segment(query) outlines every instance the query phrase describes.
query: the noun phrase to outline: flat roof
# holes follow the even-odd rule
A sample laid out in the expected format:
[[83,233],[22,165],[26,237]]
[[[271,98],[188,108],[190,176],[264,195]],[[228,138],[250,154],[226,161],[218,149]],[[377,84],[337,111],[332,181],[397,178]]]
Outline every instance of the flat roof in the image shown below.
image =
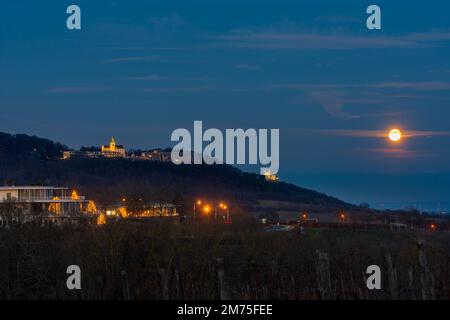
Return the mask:
[[64,187],[60,187],[42,186],[0,186],[0,190],[68,190],[68,188]]

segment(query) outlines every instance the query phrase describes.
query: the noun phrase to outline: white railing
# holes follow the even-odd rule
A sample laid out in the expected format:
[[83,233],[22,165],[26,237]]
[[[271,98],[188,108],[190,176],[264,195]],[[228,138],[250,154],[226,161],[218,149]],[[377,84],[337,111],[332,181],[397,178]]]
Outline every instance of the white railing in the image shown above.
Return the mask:
[[44,197],[22,196],[18,199],[14,197],[13,197],[9,199],[3,198],[5,199],[0,199],[0,203],[3,202],[20,202],[24,201],[27,202],[50,201],[48,202],[55,201],[85,201],[87,197],[83,196],[78,196],[77,198],[73,198],[70,196],[49,197]]

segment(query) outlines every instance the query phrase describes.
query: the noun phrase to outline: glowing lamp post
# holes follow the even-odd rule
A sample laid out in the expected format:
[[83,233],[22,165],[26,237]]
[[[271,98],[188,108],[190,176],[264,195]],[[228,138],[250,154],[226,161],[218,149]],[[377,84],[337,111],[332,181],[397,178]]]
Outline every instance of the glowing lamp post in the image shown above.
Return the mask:
[[218,208],[222,210],[225,210],[226,205],[222,202],[220,202],[217,208],[217,205],[215,208],[215,220],[217,220],[217,212]]
[[226,223],[230,223],[231,222],[230,219],[230,211],[228,206],[224,204],[222,207],[223,210],[226,210]]
[[209,216],[212,210],[211,206],[209,205],[205,205],[202,209],[203,212],[205,216]]
[[193,215],[195,219],[196,216],[196,208],[197,206],[201,206],[202,205],[202,201],[200,200],[198,200],[194,202],[193,211]]

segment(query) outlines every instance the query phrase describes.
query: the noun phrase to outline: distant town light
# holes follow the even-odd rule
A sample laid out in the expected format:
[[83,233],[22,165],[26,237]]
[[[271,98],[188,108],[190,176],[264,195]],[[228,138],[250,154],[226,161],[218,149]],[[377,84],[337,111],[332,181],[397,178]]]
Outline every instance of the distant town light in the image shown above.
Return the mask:
[[339,214],[339,220],[343,222],[346,220],[347,216],[345,212],[341,211]]
[[271,182],[275,182],[279,180],[278,176],[272,173],[271,171],[267,170],[265,171],[264,172],[264,176],[266,180],[267,181]]

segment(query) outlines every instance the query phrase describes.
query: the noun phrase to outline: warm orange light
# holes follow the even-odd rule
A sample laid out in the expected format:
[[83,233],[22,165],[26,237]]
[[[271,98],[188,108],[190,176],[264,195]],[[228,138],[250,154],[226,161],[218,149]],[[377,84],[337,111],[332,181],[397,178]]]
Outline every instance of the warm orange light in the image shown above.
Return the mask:
[[389,132],[388,136],[391,141],[396,142],[400,141],[402,138],[402,132],[398,129],[393,129]]
[[120,217],[125,218],[126,218],[130,215],[129,214],[126,208],[124,207],[120,207],[119,209],[118,207],[118,212],[120,216]]
[[76,190],[73,190],[72,194],[71,195],[71,200],[78,200],[79,198],[78,194]]
[[195,203],[200,206],[201,204],[202,206],[202,201],[200,200],[199,200]]
[[207,205],[205,205],[202,210],[203,210],[203,211],[205,215],[209,215],[209,213],[210,213],[212,209],[211,206]]
[[126,198],[122,198],[122,202],[126,202],[127,201]]
[[95,202],[93,201],[89,201],[88,204],[87,208],[87,212],[93,214],[97,212],[97,208]]
[[106,216],[104,214],[100,214],[97,219],[97,225],[105,225],[106,223]]
[[220,202],[219,207],[224,210],[228,209],[228,207],[225,203],[221,203]]
[[436,224],[431,224],[430,227],[431,230],[435,230],[437,228]]
[[277,180],[279,179],[277,175],[273,174],[271,171],[267,170],[266,171],[265,170],[263,174],[265,177],[266,181],[273,182],[279,181]]
[[[61,213],[61,204],[57,202],[53,203],[52,202],[49,206],[48,211],[56,215],[62,214]],[[58,197],[57,197],[54,197],[51,199],[57,201],[61,199]]]
[[306,220],[308,216],[307,213],[303,213],[302,216],[303,219]]

